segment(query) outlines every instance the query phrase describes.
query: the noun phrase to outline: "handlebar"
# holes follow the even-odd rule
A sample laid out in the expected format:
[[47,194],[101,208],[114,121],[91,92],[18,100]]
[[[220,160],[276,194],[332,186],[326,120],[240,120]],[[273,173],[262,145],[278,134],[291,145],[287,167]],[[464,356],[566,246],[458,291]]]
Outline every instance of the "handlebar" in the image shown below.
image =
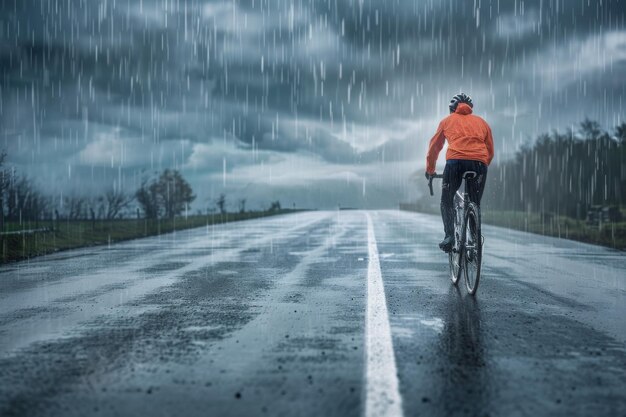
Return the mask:
[[433,175],[430,177],[428,185],[430,190],[430,195],[432,196],[434,195],[433,191],[433,188],[432,183],[433,179],[438,178],[443,178],[443,175],[439,175],[435,174],[437,175]]

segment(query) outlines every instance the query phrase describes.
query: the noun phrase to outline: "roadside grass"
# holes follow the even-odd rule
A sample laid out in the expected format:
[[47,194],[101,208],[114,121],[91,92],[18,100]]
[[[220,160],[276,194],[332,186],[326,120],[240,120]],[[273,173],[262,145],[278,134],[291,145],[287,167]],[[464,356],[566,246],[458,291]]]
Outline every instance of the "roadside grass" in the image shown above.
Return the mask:
[[585,221],[563,216],[559,216],[548,213],[531,213],[516,211],[494,211],[486,209],[482,213],[482,219],[483,223],[544,235],[568,239],[605,246],[622,250],[626,249],[626,222],[605,223],[600,227],[587,225]]
[[[600,227],[587,225],[584,220],[578,220],[565,216],[559,216],[548,213],[541,214],[518,211],[503,211],[491,210],[486,206],[482,209],[481,218],[483,223],[537,234],[562,238],[609,247],[622,250],[626,250],[626,221],[604,224]],[[412,207],[406,211],[413,211],[439,215],[439,207],[425,205],[417,207]]]
[[3,263],[27,259],[42,255],[70,249],[106,244],[138,238],[159,235],[176,231],[229,222],[259,218],[294,212],[302,210],[283,209],[272,211],[253,211],[242,213],[232,213],[178,217],[172,220],[166,219],[151,220],[145,219],[130,219],[98,220],[94,222],[87,220],[70,220],[11,223],[6,223],[4,232],[24,230],[49,229],[48,231],[0,236],[1,246],[0,259]]

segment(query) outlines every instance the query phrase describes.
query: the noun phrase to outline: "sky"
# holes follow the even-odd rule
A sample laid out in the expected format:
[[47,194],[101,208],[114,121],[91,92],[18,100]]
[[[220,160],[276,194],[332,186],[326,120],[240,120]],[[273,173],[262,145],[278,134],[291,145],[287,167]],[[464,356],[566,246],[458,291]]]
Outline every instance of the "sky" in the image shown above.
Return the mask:
[[[316,208],[353,207],[397,207],[398,202],[426,198],[427,188],[423,176],[427,144],[440,120],[448,114],[447,103],[460,90],[473,96],[475,112],[492,126],[498,164],[540,133],[568,129],[589,116],[608,130],[624,120],[626,105],[626,0],[295,0],[0,0],[0,145],[16,171],[33,179],[46,194],[97,194],[113,187],[132,194],[143,180],[166,168],[180,169],[197,194],[194,210],[212,208],[218,195],[224,192],[232,210],[239,198],[247,198],[249,208],[262,208],[278,198],[284,206]],[[442,151],[437,168],[441,170],[446,160]]]

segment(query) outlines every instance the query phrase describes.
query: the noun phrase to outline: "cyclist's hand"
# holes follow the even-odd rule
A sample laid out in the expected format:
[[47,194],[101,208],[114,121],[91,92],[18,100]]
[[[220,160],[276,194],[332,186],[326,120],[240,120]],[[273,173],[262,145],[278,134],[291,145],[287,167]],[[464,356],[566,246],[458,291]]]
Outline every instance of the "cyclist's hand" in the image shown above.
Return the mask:
[[437,174],[435,173],[433,173],[431,174],[427,172],[425,172],[425,176],[427,180],[429,180],[435,175]]

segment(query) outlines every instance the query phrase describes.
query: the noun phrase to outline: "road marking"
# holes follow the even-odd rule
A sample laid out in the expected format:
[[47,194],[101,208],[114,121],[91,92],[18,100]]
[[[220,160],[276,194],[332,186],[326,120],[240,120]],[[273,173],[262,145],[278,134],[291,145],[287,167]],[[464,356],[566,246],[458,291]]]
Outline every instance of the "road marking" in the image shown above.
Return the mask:
[[365,338],[366,342],[366,394],[365,417],[402,416],[402,402],[399,390],[399,386],[385,294],[380,267],[377,246],[371,216],[366,212],[368,228],[368,261],[367,308]]

